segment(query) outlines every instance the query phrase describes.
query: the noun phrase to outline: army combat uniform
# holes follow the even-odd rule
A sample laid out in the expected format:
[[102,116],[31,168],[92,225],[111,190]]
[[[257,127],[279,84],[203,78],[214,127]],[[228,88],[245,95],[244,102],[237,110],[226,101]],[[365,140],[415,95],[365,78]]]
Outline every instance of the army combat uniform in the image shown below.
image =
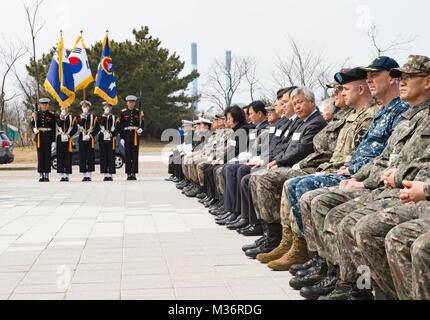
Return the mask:
[[[395,128],[401,121],[401,115],[409,108],[408,104],[402,101],[398,97],[382,108],[376,113],[368,131],[365,134],[362,141],[357,149],[354,153],[351,160],[347,163],[350,174],[353,175],[356,173],[365,165],[381,154],[386,146],[388,140]],[[337,186],[343,180],[347,180],[351,176],[341,176],[337,174],[332,174],[328,175],[315,175],[293,179],[283,186],[287,189],[287,196],[292,211],[302,235],[304,234],[302,219],[302,213],[300,207],[300,200],[307,192],[321,188],[325,188]]]
[[422,218],[402,223],[392,229],[387,235],[385,239],[385,244],[388,261],[396,290],[398,298],[402,300],[430,300],[430,203],[428,200],[417,203],[409,208],[408,212],[414,212]]
[[[420,138],[423,130],[422,125],[429,115],[430,99],[411,108],[402,115],[403,120],[396,128],[390,138],[384,151],[374,162],[363,167],[355,177],[360,181],[367,177],[363,182],[367,189],[361,190],[332,191],[317,197],[312,202],[312,215],[325,216],[323,232],[323,243],[329,262],[340,265],[341,279],[346,282],[353,283],[357,277],[357,264],[361,265],[363,260],[355,238],[355,230],[357,222],[365,216],[399,204],[399,189],[390,190],[382,187],[382,178],[387,169],[401,166],[405,158],[405,149],[413,155],[417,153],[409,147],[414,144],[413,136]],[[401,170],[396,175],[396,184],[399,188],[404,178],[419,178],[416,172],[405,172]],[[392,296],[393,290],[381,286],[382,290],[388,295]]]

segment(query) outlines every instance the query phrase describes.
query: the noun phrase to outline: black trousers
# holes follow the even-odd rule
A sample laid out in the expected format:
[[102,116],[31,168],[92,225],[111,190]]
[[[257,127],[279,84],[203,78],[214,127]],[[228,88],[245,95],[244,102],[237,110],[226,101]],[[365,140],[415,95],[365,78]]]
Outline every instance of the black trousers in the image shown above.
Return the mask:
[[95,152],[93,148],[92,147],[92,142],[90,138],[90,141],[79,141],[79,159],[80,171],[81,173],[94,172],[95,170]]
[[174,175],[174,168],[173,163],[174,165],[173,160],[173,156],[172,154],[169,158],[168,167],[168,174]]
[[249,174],[242,178],[241,185],[241,218],[249,220],[250,224],[254,224],[258,222],[253,202],[252,197],[251,189],[250,185],[250,181],[252,174]]
[[50,173],[51,171],[51,154],[52,138],[51,133],[40,132],[38,137],[35,138],[40,140],[40,146],[37,150],[38,162],[38,173]]
[[218,200],[220,199],[220,196],[217,190],[216,185],[216,170],[220,168],[221,166],[222,165],[218,165],[212,166],[214,165],[209,165],[205,170],[205,185],[207,186],[207,190],[210,196],[215,199]]
[[128,136],[124,138],[125,142],[125,150],[126,174],[137,174],[139,171],[139,137],[137,137],[137,146],[135,146],[135,139],[134,134],[129,134]]
[[100,152],[100,172],[103,174],[116,174],[115,157],[115,150],[113,150],[113,140],[107,141],[104,140],[104,139],[100,139],[102,140],[99,140]]
[[61,141],[61,137],[60,135],[57,139],[57,172],[59,173],[72,174],[72,152],[69,152],[69,142],[63,142]]
[[237,186],[237,173],[239,168],[243,166],[243,164],[226,164],[223,169],[224,181],[224,207],[226,212],[233,212],[240,213],[240,211],[236,212],[235,209],[235,205]]
[[241,187],[241,183],[244,177],[251,173],[251,168],[250,166],[242,165],[237,171],[236,177],[237,181],[236,186],[236,194],[235,207],[234,212],[241,213],[242,211],[242,204]]

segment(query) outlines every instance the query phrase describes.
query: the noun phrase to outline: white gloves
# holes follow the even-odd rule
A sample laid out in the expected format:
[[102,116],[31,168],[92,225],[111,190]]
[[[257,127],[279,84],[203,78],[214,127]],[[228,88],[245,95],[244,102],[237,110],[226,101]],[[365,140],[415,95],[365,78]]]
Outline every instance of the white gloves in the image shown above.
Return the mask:
[[244,163],[248,162],[251,159],[252,155],[253,154],[249,153],[244,152],[244,153],[239,154],[238,159],[239,162]]
[[140,127],[140,129],[137,130],[139,131],[137,131],[139,135],[143,133],[143,131]]
[[83,137],[83,141],[89,141],[91,137],[89,136],[91,135],[84,135]]
[[121,141],[120,142],[123,147],[125,147],[125,140],[121,139]]
[[56,148],[56,142],[52,142],[51,148]]
[[37,134],[39,133],[39,130],[36,128],[34,128],[33,131],[36,135]]
[[69,135],[65,134],[64,134],[60,137],[62,138],[62,142],[66,142],[69,141],[69,137],[70,139]]

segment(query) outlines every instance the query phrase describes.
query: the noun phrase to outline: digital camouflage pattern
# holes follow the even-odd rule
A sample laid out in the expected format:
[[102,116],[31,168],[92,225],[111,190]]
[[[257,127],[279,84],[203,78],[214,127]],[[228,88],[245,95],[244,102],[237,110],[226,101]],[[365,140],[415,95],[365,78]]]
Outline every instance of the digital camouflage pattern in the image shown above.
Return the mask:
[[399,68],[392,69],[390,73],[391,76],[396,78],[400,76],[402,72],[405,73],[411,74],[422,73],[429,73],[430,75],[430,60],[429,58],[425,56],[415,55],[409,55],[408,60],[405,65]]
[[[430,202],[425,201],[412,205],[399,205],[365,217],[360,220],[356,226],[356,238],[358,247],[361,252],[365,262],[367,262],[372,271],[373,279],[384,292],[384,293],[393,298],[398,298],[403,300],[412,298],[411,283],[411,260],[410,249],[414,240],[427,231],[419,228],[420,224],[415,224],[416,219],[430,218]],[[384,254],[384,258],[378,264],[374,265],[374,259],[382,254]],[[375,221],[375,214],[378,218],[378,223],[374,227],[369,225],[369,220]],[[381,238],[379,235],[381,229],[390,230],[388,233]],[[378,233],[375,236],[367,234],[373,229]],[[390,269],[390,259],[395,263],[396,267]],[[362,250],[376,250],[375,254],[369,253]],[[404,271],[408,273],[405,279]],[[401,283],[406,280],[409,283]],[[422,233],[417,235],[417,231]]]
[[346,122],[346,118],[354,111],[351,107],[346,107],[337,112],[334,117],[334,120],[328,124],[325,128],[314,137],[314,153],[311,154],[306,158],[299,163],[300,168],[309,174],[319,171],[323,170],[317,167],[327,162],[329,162],[333,155],[335,149],[339,134]]
[[[376,114],[368,130],[365,134],[359,146],[352,156],[352,160],[348,162],[348,168],[351,174],[355,173],[365,165],[381,154],[385,147],[390,136],[402,119],[401,115],[409,108],[408,104],[402,101],[397,97],[386,106],[380,109]],[[304,235],[300,206],[300,200],[304,194],[315,189],[331,187],[337,186],[343,180],[347,180],[350,176],[340,176],[336,174],[328,175],[313,175],[305,177],[300,177],[290,181],[287,187],[288,191],[287,194],[291,209],[298,225],[303,235]]]

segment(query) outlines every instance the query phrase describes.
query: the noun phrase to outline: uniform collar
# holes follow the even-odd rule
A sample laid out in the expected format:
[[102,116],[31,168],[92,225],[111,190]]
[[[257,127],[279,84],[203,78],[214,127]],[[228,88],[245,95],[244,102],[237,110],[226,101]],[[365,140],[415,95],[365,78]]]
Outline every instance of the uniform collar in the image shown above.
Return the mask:
[[409,108],[407,111],[402,114],[402,117],[408,120],[412,119],[416,114],[430,106],[430,99],[428,99],[417,105]]

